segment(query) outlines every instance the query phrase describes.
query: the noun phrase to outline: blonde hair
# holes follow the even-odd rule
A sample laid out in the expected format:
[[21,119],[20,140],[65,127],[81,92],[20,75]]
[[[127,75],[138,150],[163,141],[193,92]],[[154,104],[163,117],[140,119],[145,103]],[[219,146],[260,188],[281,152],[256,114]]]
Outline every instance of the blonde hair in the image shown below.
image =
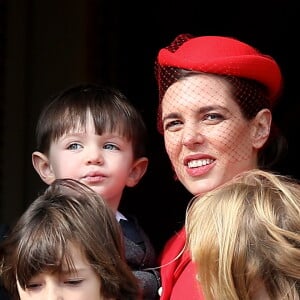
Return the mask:
[[261,284],[271,299],[299,299],[300,289],[300,183],[291,178],[273,173],[255,169],[241,174],[237,176],[222,186],[203,195],[195,197],[188,208],[186,218],[187,246],[191,252],[192,258],[196,265],[198,279],[207,300],[214,299],[239,299],[243,300],[252,299],[258,288],[257,284]]

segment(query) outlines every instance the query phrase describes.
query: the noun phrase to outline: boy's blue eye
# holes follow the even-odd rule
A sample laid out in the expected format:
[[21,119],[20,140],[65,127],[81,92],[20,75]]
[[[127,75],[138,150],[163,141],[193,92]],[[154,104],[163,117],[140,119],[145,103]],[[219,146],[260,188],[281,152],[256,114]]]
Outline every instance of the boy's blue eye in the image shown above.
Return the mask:
[[77,150],[83,147],[79,144],[77,143],[73,143],[71,144],[67,147],[67,149],[72,150]]
[[114,144],[109,143],[105,144],[103,148],[109,150],[119,150],[119,146],[118,148],[115,144]]

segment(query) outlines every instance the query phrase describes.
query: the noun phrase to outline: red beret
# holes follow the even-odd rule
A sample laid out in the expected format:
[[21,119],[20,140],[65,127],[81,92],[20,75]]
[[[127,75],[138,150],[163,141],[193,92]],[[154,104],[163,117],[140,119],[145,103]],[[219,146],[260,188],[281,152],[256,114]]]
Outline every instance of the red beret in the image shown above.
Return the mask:
[[[162,67],[174,67],[196,71],[225,75],[230,75],[255,80],[267,87],[269,97],[273,102],[279,96],[282,86],[282,75],[279,67],[275,60],[271,57],[261,53],[253,47],[234,38],[218,36],[211,36],[191,37],[187,39],[187,35],[184,34],[177,37],[171,46],[161,49],[158,54],[157,63]],[[185,41],[181,44],[176,44],[176,40],[183,41],[185,36]]]

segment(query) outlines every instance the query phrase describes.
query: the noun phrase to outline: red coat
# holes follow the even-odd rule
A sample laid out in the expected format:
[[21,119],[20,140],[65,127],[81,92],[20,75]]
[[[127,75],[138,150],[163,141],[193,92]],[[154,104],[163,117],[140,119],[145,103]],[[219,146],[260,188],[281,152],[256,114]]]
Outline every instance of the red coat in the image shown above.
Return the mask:
[[196,273],[195,266],[191,259],[189,252],[186,251],[176,259],[174,259],[182,250],[185,247],[186,237],[185,229],[183,227],[180,232],[172,237],[165,246],[161,255],[161,269],[162,291],[160,300],[205,300],[196,278]]

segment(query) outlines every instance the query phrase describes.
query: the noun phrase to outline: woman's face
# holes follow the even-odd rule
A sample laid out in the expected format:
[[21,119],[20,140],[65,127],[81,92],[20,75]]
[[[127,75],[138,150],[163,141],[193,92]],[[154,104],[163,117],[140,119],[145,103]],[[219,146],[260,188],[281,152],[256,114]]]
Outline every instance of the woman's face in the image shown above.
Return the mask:
[[255,119],[250,121],[243,117],[238,105],[231,96],[230,85],[225,79],[212,75],[198,74],[178,81],[168,88],[162,101],[162,121],[164,132],[165,147],[177,177],[191,194],[199,194],[210,190],[224,183],[240,172],[256,167],[257,151],[263,144],[258,145],[254,139],[257,132],[257,123]]

